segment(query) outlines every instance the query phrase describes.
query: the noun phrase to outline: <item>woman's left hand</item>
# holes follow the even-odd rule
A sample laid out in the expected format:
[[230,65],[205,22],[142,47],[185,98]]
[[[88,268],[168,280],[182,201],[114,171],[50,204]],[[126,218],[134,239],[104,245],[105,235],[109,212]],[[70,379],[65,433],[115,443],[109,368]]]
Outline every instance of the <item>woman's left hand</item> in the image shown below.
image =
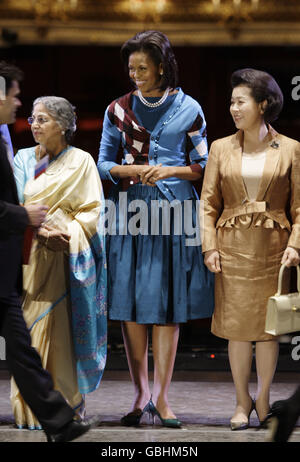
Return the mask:
[[299,253],[295,248],[291,247],[287,247],[283,255],[281,262],[281,264],[285,264],[287,267],[296,266],[300,263],[300,258]]
[[149,170],[144,173],[144,174],[140,175],[141,182],[144,184],[155,184],[157,181],[165,179],[170,177],[173,176],[173,171],[172,167],[162,167],[162,163],[154,166]]

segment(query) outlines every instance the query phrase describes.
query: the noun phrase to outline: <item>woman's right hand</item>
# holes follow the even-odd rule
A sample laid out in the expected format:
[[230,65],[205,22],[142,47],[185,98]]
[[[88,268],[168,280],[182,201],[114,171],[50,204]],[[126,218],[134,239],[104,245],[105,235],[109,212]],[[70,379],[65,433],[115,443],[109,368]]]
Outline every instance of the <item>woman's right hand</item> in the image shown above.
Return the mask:
[[[153,166],[145,165],[138,165],[133,164],[129,165],[117,165],[113,167],[110,171],[111,175],[120,178],[126,178],[131,177],[135,178],[140,181],[144,178],[145,174],[151,170]],[[146,182],[147,183],[143,183],[151,186],[155,186],[155,184]]]
[[[134,177],[139,180],[144,184],[148,185],[149,186],[155,186],[155,183],[147,181],[147,175],[152,171],[153,167],[154,166],[144,165],[132,165],[132,174],[128,175]],[[162,164],[158,165],[161,166],[161,165]]]
[[221,271],[220,258],[219,252],[215,249],[205,252],[204,258],[204,262],[207,267],[209,270],[210,271],[214,273],[220,273]]
[[53,251],[63,251],[69,249],[69,245],[70,235],[50,226],[44,225],[39,231],[37,236],[39,241],[49,249]]

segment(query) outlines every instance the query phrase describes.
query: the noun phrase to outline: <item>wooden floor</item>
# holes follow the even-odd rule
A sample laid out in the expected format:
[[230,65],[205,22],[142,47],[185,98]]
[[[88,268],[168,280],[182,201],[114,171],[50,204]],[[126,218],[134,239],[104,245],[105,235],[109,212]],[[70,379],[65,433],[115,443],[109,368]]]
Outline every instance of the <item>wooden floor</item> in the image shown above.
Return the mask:
[[[153,444],[158,443],[178,443],[183,445],[189,443],[189,448],[196,448],[200,443],[225,442],[237,442],[250,443],[265,442],[269,432],[265,430],[257,431],[258,421],[255,413],[251,415],[250,426],[246,431],[232,432],[229,427],[229,421],[234,411],[235,403],[234,389],[230,373],[226,372],[184,371],[175,371],[169,395],[169,400],[173,410],[184,426],[180,429],[173,429],[162,427],[159,422],[155,421],[155,425],[151,425],[148,419],[148,415],[144,415],[139,427],[127,428],[120,425],[120,418],[129,411],[133,394],[133,390],[128,371],[106,371],[99,387],[96,391],[86,396],[87,416],[100,415],[100,425],[76,441],[100,444],[99,449],[112,451],[132,442],[131,447],[135,447],[135,443]],[[10,384],[8,374],[3,371],[0,375],[0,442],[46,442],[43,431],[19,430],[15,428],[9,400]],[[276,373],[271,392],[271,403],[278,399],[283,399],[289,397],[299,383],[300,373]],[[300,442],[300,427],[297,425],[289,442]],[[256,390],[255,373],[253,375],[250,385],[251,395],[255,397]]]

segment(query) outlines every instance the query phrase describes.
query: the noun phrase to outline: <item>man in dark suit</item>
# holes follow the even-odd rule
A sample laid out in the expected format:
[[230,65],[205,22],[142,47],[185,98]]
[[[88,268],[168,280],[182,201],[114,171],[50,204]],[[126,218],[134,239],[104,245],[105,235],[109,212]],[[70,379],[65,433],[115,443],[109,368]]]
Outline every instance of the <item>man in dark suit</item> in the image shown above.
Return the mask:
[[8,127],[6,124],[2,124],[4,125],[0,125],[0,135],[2,132],[2,138],[6,144],[8,152],[9,155],[12,160],[14,156],[13,152],[13,149],[11,141],[10,134]]
[[[66,402],[60,393],[53,388],[53,384],[50,374],[44,370],[38,353],[31,345],[31,339],[22,314],[20,299],[22,288],[22,253],[23,237],[25,229],[28,225],[38,229],[46,216],[47,207],[40,205],[20,206],[12,168],[6,145],[0,136],[0,334],[5,338],[6,346],[6,358],[8,366],[24,399],[30,407],[41,424],[49,442],[70,441],[86,432],[97,423],[95,419],[83,422],[74,421],[74,411]],[[21,104],[19,98],[19,82],[23,76],[19,68],[0,61],[0,125],[14,123],[17,109]]]

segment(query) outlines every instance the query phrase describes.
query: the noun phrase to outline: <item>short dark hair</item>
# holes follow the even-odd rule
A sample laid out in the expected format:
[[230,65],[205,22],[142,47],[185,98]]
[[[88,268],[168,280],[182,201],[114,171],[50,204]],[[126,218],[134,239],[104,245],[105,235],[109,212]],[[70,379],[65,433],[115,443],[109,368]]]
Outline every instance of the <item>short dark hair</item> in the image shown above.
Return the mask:
[[0,76],[4,78],[6,83],[6,94],[7,94],[12,85],[13,80],[14,81],[21,81],[23,78],[23,72],[17,67],[14,64],[8,63],[4,61],[0,61]]
[[142,51],[148,54],[155,64],[158,66],[162,63],[163,69],[163,73],[161,81],[160,90],[165,90],[168,86],[173,89],[177,86],[178,76],[178,68],[175,56],[170,43],[166,35],[159,31],[151,30],[140,32],[123,44],[121,51],[121,57],[127,71],[128,73],[128,61],[131,54],[138,51]]
[[270,123],[277,119],[279,114],[282,110],[284,98],[281,89],[273,77],[266,72],[249,68],[241,69],[234,72],[231,77],[231,82],[232,88],[242,85],[250,88],[253,97],[258,104],[266,100],[267,102],[267,106],[264,113],[264,119],[266,123]]

